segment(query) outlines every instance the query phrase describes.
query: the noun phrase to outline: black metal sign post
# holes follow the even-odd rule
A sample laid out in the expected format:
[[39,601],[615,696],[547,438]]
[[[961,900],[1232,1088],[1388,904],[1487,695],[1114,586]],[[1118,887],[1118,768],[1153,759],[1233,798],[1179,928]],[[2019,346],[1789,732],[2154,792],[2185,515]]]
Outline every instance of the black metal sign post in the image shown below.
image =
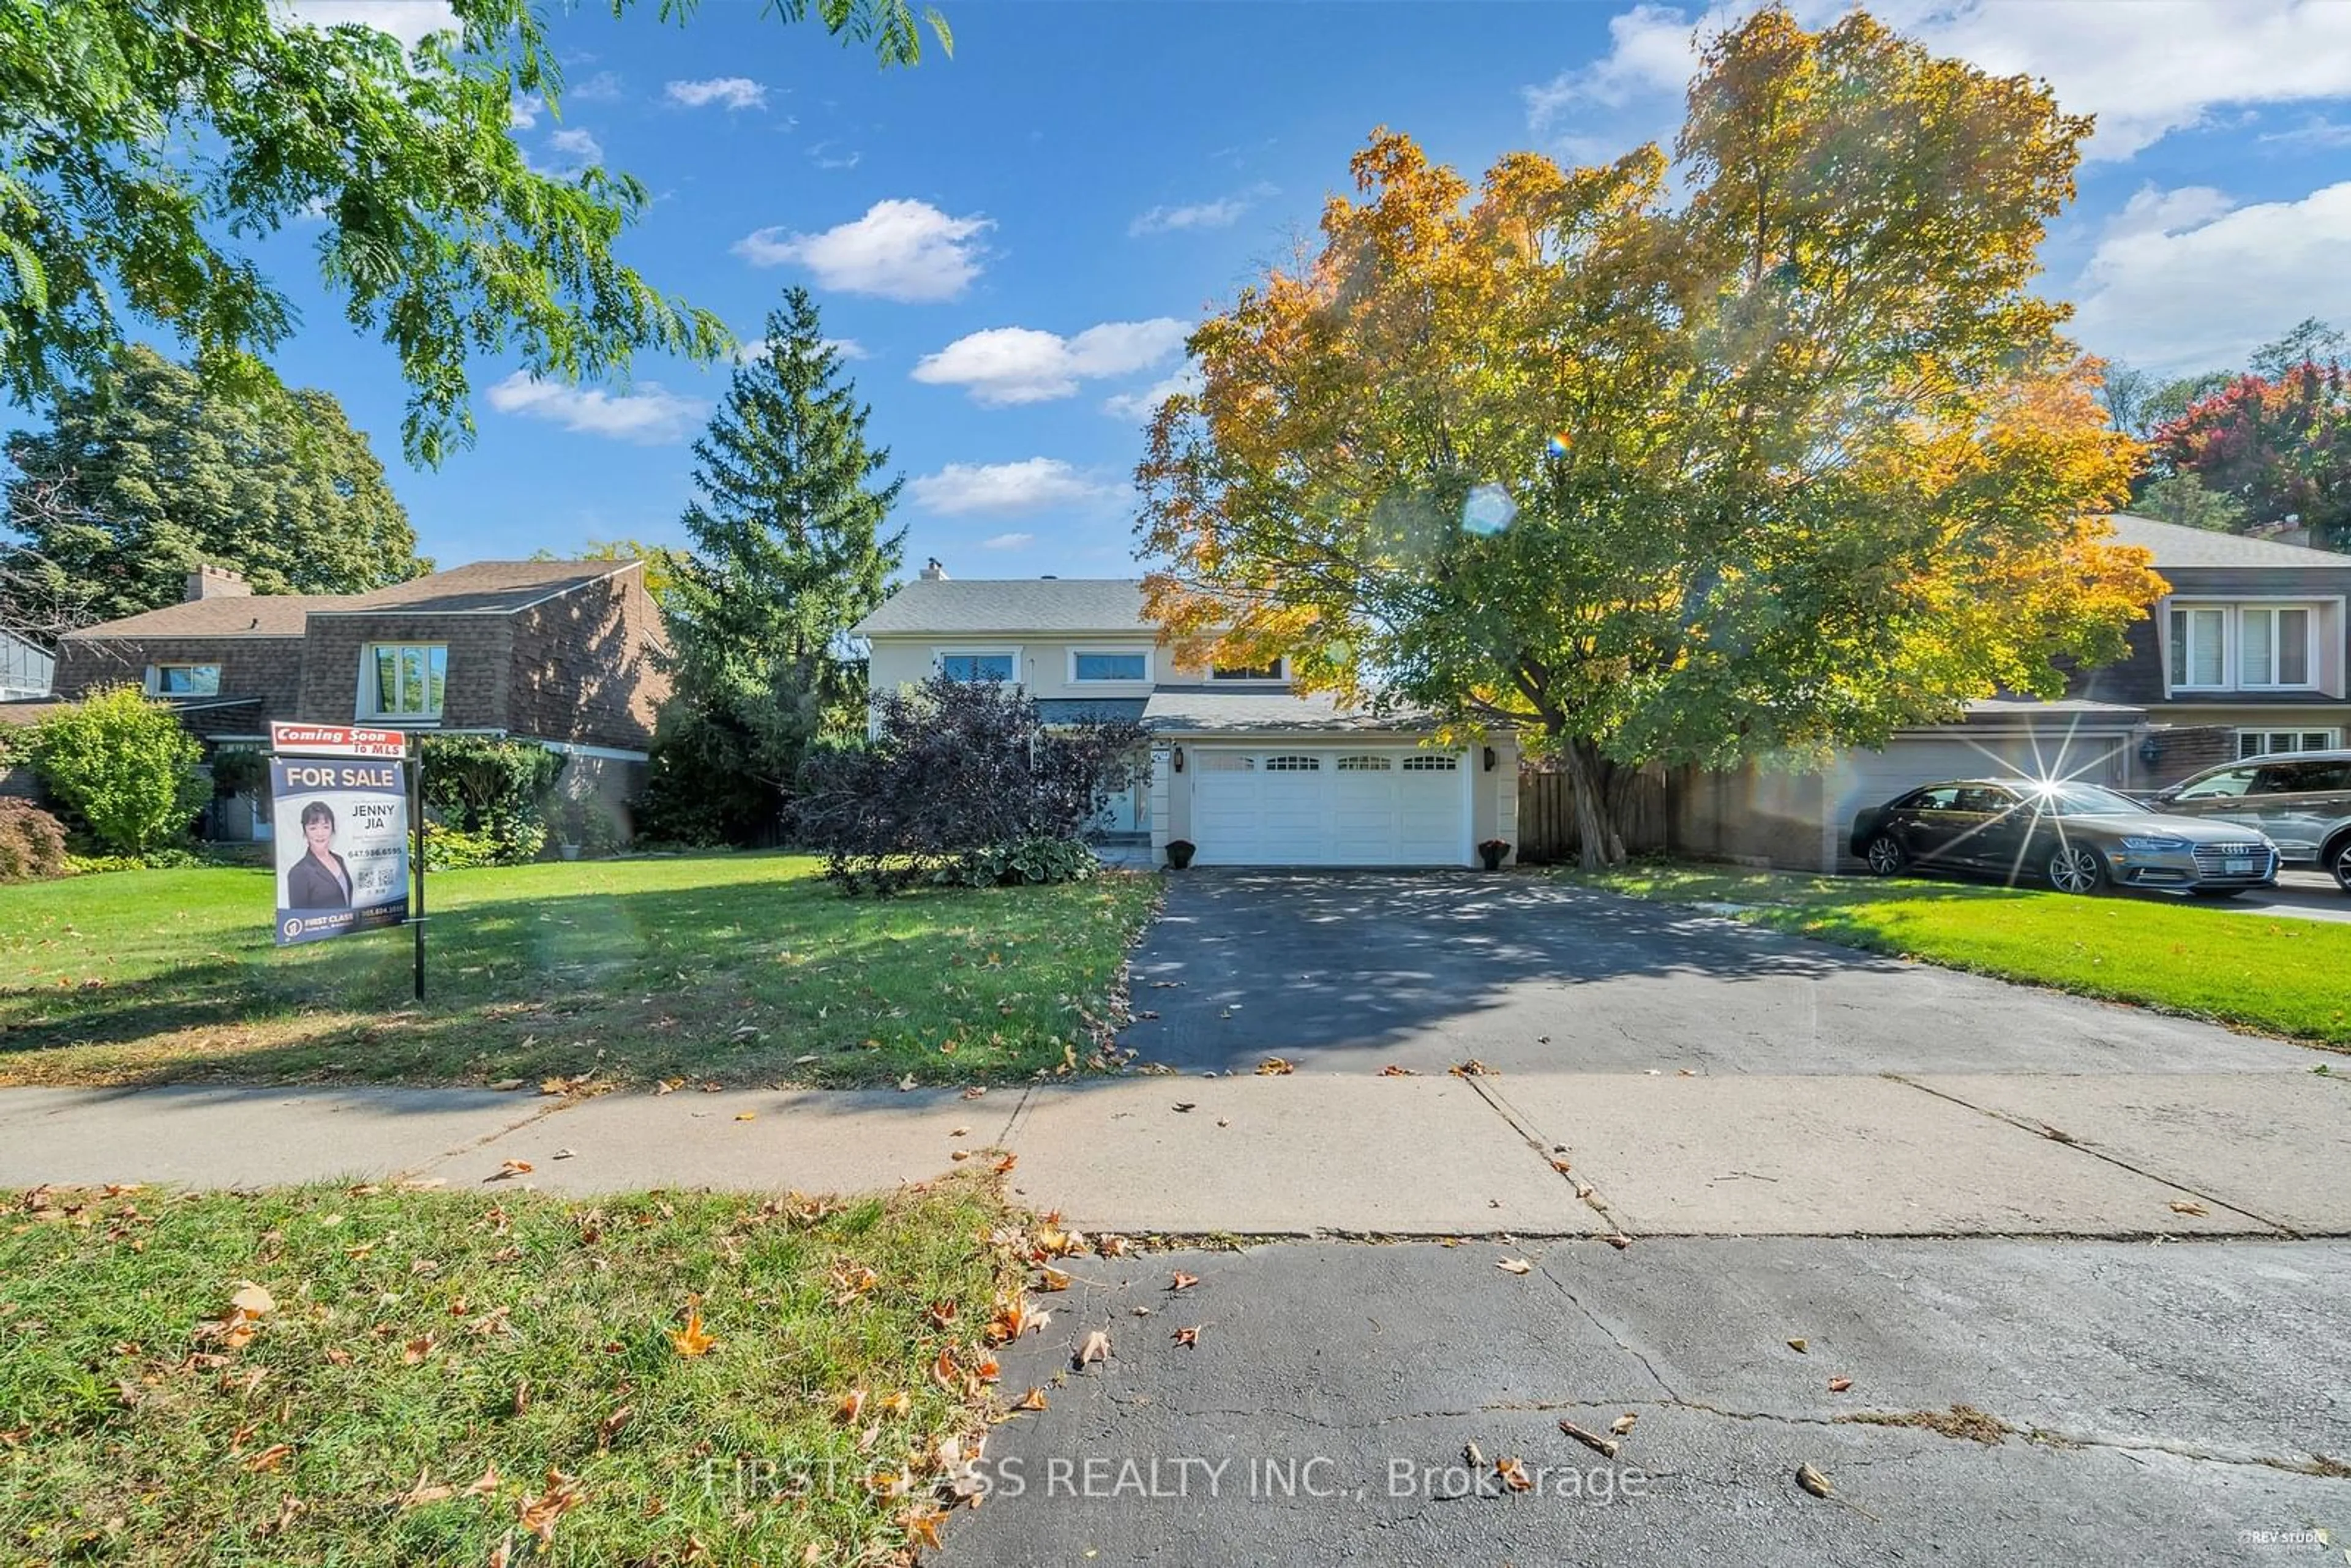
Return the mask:
[[413,998],[422,1003],[425,995],[425,859],[423,778],[424,763],[423,737],[420,734],[410,737],[413,886],[411,920],[414,929]]

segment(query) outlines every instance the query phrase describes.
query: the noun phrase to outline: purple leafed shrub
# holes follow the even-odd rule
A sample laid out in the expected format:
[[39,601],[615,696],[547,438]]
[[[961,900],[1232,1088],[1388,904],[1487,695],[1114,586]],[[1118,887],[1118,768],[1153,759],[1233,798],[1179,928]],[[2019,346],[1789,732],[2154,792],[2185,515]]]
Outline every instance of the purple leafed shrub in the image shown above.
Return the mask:
[[795,837],[827,852],[827,875],[846,892],[887,895],[921,883],[968,885],[1070,880],[1091,873],[1095,861],[1081,841],[1084,827],[1110,795],[1130,784],[1148,737],[1132,720],[1095,718],[1046,726],[1034,701],[1004,685],[937,676],[919,685],[883,694],[875,703],[879,732],[868,745],[816,754],[804,768],[793,817]]

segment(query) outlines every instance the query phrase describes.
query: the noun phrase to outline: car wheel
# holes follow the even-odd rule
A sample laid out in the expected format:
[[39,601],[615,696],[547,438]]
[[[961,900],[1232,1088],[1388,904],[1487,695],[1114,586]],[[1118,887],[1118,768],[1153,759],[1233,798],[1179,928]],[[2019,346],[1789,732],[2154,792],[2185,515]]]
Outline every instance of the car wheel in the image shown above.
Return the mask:
[[2330,846],[2327,866],[2346,894],[2351,894],[2351,835],[2347,835]]
[[1901,843],[1890,834],[1879,833],[1865,846],[1864,860],[1870,872],[1877,876],[1891,876],[1904,869],[1908,858]]
[[2070,843],[2060,846],[2050,857],[2046,868],[2050,883],[2058,891],[2073,894],[2088,894],[2101,891],[2107,883],[2106,868],[2103,858],[2096,850],[2086,845]]

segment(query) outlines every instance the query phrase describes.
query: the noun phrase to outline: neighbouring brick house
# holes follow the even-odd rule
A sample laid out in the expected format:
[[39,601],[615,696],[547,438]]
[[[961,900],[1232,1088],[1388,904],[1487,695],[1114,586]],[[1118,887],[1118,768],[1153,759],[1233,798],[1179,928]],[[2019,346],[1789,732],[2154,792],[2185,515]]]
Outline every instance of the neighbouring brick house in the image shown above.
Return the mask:
[[190,574],[184,602],[71,632],[59,643],[55,695],[69,700],[108,685],[132,683],[177,709],[184,724],[210,746],[264,743],[272,720],[484,734],[534,741],[569,758],[561,779],[567,795],[601,801],[626,832],[625,800],[641,784],[657,707],[669,687],[653,657],[662,640],[659,618],[638,561],[480,561],[355,596],[254,595],[239,575],[207,565]]

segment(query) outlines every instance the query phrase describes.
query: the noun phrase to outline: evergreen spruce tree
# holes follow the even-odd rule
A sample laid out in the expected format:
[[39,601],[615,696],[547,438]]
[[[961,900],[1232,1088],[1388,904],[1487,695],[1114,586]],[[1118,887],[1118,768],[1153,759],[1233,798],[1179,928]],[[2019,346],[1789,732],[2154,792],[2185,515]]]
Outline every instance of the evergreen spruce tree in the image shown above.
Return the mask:
[[890,455],[865,439],[870,407],[858,402],[807,291],[794,287],[768,319],[765,342],[734,371],[726,400],[695,446],[696,497],[681,518],[691,546],[665,600],[674,685],[643,810],[653,836],[741,840],[773,823],[810,746],[863,733],[862,671],[844,654],[847,630],[880,603],[902,556],[904,530],[883,531],[903,481],[875,482]]

